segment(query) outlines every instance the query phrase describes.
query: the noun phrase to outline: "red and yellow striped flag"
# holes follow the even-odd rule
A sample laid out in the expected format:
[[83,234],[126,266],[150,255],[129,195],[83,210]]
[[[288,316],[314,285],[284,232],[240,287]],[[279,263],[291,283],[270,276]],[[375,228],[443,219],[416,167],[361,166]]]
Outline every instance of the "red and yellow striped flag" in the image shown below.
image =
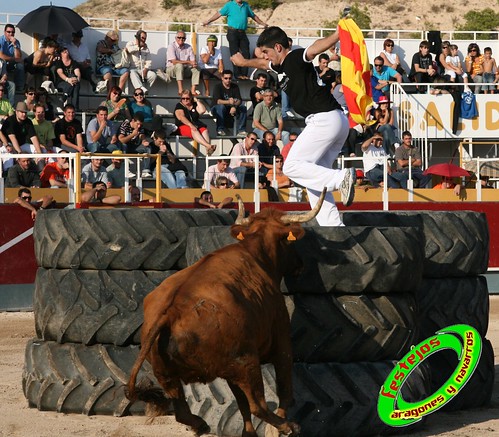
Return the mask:
[[350,115],[355,122],[361,124],[371,124],[372,121],[366,120],[366,112],[373,102],[372,97],[370,71],[368,55],[366,45],[362,33],[356,23],[350,18],[344,18],[339,21],[338,26],[341,50],[341,72],[343,91]]

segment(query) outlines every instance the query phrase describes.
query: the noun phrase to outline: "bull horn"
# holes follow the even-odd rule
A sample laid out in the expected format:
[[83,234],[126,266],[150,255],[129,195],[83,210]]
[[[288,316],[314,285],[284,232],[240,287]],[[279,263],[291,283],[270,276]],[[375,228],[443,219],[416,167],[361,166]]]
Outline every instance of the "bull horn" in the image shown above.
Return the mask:
[[235,224],[240,225],[248,225],[249,223],[249,218],[245,218],[245,211],[244,204],[239,194],[235,195],[238,201],[238,206],[239,208],[238,215],[235,221]]
[[313,209],[307,212],[299,214],[287,214],[281,217],[281,221],[284,223],[302,223],[307,222],[313,219],[317,215],[321,208],[328,188],[325,187],[322,192],[319,198],[317,203]]

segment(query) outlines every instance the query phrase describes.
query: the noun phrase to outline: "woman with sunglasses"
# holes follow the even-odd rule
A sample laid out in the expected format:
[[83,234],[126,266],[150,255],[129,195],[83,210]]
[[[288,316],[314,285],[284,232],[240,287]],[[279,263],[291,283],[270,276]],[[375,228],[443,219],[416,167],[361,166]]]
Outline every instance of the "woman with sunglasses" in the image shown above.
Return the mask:
[[110,90],[105,101],[101,102],[100,106],[105,106],[108,110],[108,120],[111,120],[117,127],[126,119],[131,120],[132,117],[129,109],[127,105],[127,99],[122,97],[122,91],[120,87],[114,85]]
[[[483,82],[483,55],[480,54],[480,50],[479,46],[475,43],[471,43],[468,47],[468,54],[465,59],[464,65],[464,69],[473,83],[480,84]],[[480,85],[474,87],[474,92],[479,94],[481,87]]]
[[144,91],[142,88],[135,88],[134,95],[133,93],[134,100],[130,102],[128,106],[131,116],[138,112],[142,112],[144,117],[144,122],[143,126],[146,134],[149,135],[153,132],[162,129],[162,120],[160,116],[154,114],[153,108],[151,103],[146,99]]
[[267,180],[272,183],[275,174],[275,178],[277,182],[279,188],[287,188],[293,186],[293,182],[285,175],[283,171],[283,167],[284,159],[282,155],[277,155],[275,158],[275,173],[273,168],[269,169],[266,176]]
[[[443,41],[441,47],[442,51],[440,54],[437,59],[437,64],[440,69],[440,73],[443,74],[445,73],[445,70],[449,70],[450,68],[446,60],[447,56],[451,56],[450,46],[450,42],[448,41]],[[447,77],[446,80],[449,81],[451,77]]]
[[207,126],[199,120],[200,115],[206,113],[206,108],[203,103],[193,96],[190,90],[182,90],[180,98],[180,102],[176,105],[174,114],[175,116],[175,123],[178,127],[178,131],[182,136],[186,136],[193,139],[204,146],[208,155],[212,155],[216,148],[216,146],[211,144]]
[[43,87],[39,87],[36,92],[37,104],[43,106],[45,110],[45,119],[48,121],[55,122],[55,115],[54,108],[49,98],[47,90]]
[[24,101],[26,104],[28,110],[27,115],[29,119],[33,120],[34,118],[34,109],[37,102],[36,89],[33,87],[28,87],[25,91],[25,97]]

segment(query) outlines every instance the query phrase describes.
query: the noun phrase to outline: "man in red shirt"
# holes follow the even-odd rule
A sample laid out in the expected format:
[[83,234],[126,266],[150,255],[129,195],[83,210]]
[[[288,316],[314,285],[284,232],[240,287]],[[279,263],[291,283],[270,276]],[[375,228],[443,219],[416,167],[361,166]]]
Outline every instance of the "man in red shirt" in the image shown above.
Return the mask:
[[41,173],[40,180],[41,178],[41,188],[67,188],[67,181],[69,178],[69,169],[68,158],[64,157],[58,157],[56,162],[50,163],[45,166]]

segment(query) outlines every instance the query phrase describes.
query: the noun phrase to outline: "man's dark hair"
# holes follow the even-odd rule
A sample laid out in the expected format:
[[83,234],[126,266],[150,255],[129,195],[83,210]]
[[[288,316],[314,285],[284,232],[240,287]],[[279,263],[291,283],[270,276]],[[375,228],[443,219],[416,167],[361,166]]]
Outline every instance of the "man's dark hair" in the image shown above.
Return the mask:
[[68,109],[72,109],[72,110],[76,111],[76,109],[74,105],[72,104],[66,104],[63,109],[63,113],[64,112]]
[[419,48],[423,48],[424,47],[429,48],[430,46],[429,42],[427,40],[423,40],[423,42],[422,40],[419,46]]
[[162,130],[154,131],[154,139],[161,139],[166,141],[166,138],[167,136],[165,131],[161,129]]
[[264,30],[259,37],[257,41],[257,47],[262,47],[273,48],[276,44],[280,44],[284,48],[289,48],[289,43],[287,34],[279,27],[275,26],[271,26]]
[[96,188],[98,186],[103,185],[107,190],[107,186],[105,182],[101,181],[96,181],[92,184],[92,188]]
[[406,136],[410,136],[412,139],[412,135],[410,131],[406,130],[407,131],[403,131],[402,134],[402,138]]
[[142,123],[144,122],[144,114],[141,112],[137,112],[132,116],[132,120],[138,121]]
[[380,56],[376,56],[374,59],[374,61],[378,61],[384,64],[384,59]]
[[100,107],[99,105],[96,111],[96,113],[99,113],[101,111],[106,111],[104,112],[108,113],[108,108],[105,106],[101,105]]
[[212,192],[205,190],[207,191],[203,191],[200,195],[200,199],[201,198],[206,195],[210,195],[211,193]]
[[232,70],[228,69],[224,69],[222,73],[222,75],[230,75],[232,76],[233,74]]
[[22,194],[25,193],[30,195],[31,197],[31,191],[27,188],[23,187],[18,190],[18,197],[22,197]]
[[318,59],[319,61],[319,62],[323,60],[325,60],[329,61],[330,58],[329,57],[326,53],[321,53],[323,54],[320,54]]
[[268,80],[268,75],[266,73],[260,72],[259,74],[258,72],[256,79],[259,79],[263,77],[267,80]]
[[11,28],[15,29],[15,26],[13,24],[7,23],[9,24],[6,24],[4,28],[4,33],[7,29]]

